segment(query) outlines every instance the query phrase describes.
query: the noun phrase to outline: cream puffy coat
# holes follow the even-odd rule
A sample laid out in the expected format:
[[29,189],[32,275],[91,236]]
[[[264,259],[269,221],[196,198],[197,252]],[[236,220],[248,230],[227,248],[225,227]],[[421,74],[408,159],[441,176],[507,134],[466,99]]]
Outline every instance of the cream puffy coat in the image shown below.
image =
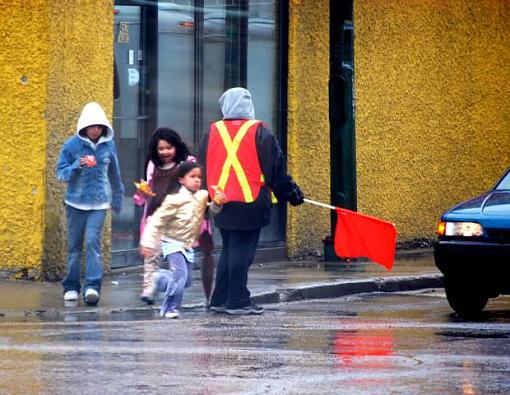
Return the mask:
[[[170,239],[180,242],[184,248],[189,249],[199,236],[201,223],[208,207],[208,192],[205,190],[200,190],[194,193],[190,191],[185,187],[181,187],[178,193],[167,195],[160,207],[155,211],[146,224],[141,240],[140,245],[146,247],[157,250],[160,248],[160,240]],[[209,214],[214,215],[222,209],[211,202],[209,209]]]

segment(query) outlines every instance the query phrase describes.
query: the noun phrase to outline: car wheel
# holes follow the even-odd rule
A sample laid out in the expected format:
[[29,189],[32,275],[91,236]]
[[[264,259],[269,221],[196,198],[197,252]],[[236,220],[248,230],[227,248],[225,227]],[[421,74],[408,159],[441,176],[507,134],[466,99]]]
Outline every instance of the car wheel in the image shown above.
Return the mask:
[[445,276],[444,281],[445,292],[450,306],[460,317],[471,317],[480,313],[484,308],[488,301],[488,295],[475,285],[473,285],[474,281],[469,281],[465,279],[461,279],[457,278],[453,279]]

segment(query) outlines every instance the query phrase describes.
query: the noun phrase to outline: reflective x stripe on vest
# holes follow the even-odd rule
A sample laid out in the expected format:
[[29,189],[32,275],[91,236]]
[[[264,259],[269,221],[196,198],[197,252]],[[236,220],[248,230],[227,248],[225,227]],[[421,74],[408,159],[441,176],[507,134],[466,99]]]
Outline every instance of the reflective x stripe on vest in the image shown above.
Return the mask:
[[[270,191],[271,199],[271,203],[273,204],[277,204],[278,202],[278,201],[275,195],[271,189]],[[262,184],[265,184],[265,178],[264,174],[261,174],[261,180]]]
[[250,186],[243,168],[237,156],[237,151],[243,139],[251,126],[252,126],[259,121],[254,120],[249,120],[241,126],[233,140],[231,139],[224,122],[222,121],[216,122],[217,129],[227,152],[227,157],[223,165],[220,177],[217,186],[224,190],[228,179],[231,166],[233,168],[238,180],[246,202],[249,203],[254,201]]

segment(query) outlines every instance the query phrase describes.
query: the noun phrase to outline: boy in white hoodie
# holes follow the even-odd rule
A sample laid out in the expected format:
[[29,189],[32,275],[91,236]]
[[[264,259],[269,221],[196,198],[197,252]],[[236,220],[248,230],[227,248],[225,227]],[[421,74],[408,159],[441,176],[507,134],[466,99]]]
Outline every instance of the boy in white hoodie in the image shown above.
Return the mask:
[[117,150],[113,138],[114,132],[101,106],[94,101],[85,105],[79,118],[75,135],[67,140],[63,145],[57,162],[56,173],[58,180],[67,183],[65,202],[68,227],[67,273],[63,281],[64,297],[65,301],[76,301],[81,290],[80,277],[81,257],[84,240],[86,249],[86,262],[85,283],[83,289],[83,297],[86,304],[93,305],[98,303],[102,284],[103,268],[101,249],[101,234],[107,210],[111,207],[115,212],[120,212],[124,191],[117,154]]

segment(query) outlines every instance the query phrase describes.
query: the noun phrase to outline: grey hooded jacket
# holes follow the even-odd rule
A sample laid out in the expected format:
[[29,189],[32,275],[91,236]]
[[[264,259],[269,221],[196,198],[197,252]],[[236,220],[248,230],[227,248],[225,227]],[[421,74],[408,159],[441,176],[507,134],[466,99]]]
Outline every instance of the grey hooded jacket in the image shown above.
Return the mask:
[[[266,185],[262,187],[257,198],[252,203],[236,202],[227,202],[220,213],[215,218],[215,223],[220,229],[233,230],[249,230],[264,227],[270,223],[272,205],[270,191],[272,190],[279,201],[289,201],[296,192],[299,188],[287,173],[286,162],[281,149],[278,143],[267,124],[261,122],[258,127],[256,134],[256,145],[261,169],[265,177]],[[249,90],[242,88],[232,88],[223,93],[219,99],[224,119],[254,119],[254,109]],[[202,141],[200,149],[199,158],[202,164],[206,164],[206,158],[208,146],[209,132],[207,132]]]

